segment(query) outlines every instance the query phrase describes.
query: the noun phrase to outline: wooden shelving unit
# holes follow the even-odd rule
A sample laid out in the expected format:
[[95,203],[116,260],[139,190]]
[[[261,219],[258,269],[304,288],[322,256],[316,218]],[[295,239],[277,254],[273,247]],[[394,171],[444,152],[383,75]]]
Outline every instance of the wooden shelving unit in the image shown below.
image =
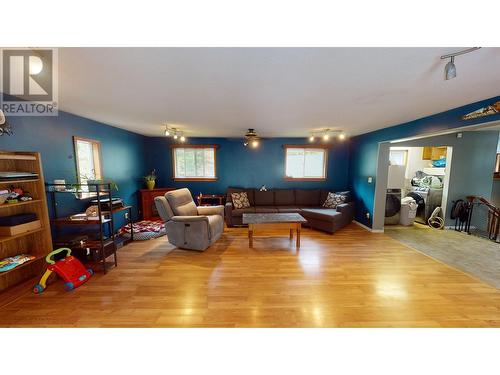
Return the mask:
[[40,274],[45,266],[44,258],[52,249],[52,243],[42,167],[39,152],[22,152],[0,151],[0,171],[20,171],[38,173],[38,179],[22,179],[7,181],[0,181],[0,190],[12,186],[19,187],[31,194],[34,199],[32,201],[9,204],[5,203],[0,206],[0,216],[7,216],[24,213],[35,213],[41,222],[41,228],[13,236],[0,236],[0,259],[21,254],[29,254],[35,256],[35,259],[11,270],[0,273],[0,292],[17,285]]
[[39,199],[32,199],[34,200],[23,202],[21,202],[13,204],[4,204],[0,205],[0,212],[4,209],[9,209],[15,207],[26,205],[29,205],[43,203],[43,201]]
[[[48,194],[49,194],[54,216],[50,221],[54,230],[54,237],[59,244],[58,227],[71,226],[88,226],[89,228],[84,232],[97,235],[97,240],[87,240],[81,247],[73,245],[68,247],[75,249],[82,249],[97,250],[99,262],[105,274],[107,271],[107,258],[113,256],[115,268],[117,265],[117,249],[125,245],[134,239],[132,229],[131,238],[123,238],[115,233],[114,219],[113,215],[120,212],[129,211],[129,224],[132,225],[132,206],[126,206],[112,209],[111,211],[104,209],[103,197],[112,201],[112,189],[110,183],[103,183],[87,184],[88,192],[81,188],[85,185],[76,184],[45,184]],[[61,194],[80,194],[85,193],[90,197],[96,198],[98,211],[97,220],[73,220],[69,217],[58,217],[58,209],[57,196]]]

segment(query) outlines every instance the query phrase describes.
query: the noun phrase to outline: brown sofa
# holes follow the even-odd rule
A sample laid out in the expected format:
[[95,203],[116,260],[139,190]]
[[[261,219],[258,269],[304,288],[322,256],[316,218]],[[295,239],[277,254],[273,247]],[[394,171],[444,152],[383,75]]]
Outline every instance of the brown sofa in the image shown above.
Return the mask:
[[[330,209],[322,207],[330,190],[326,189],[274,189],[266,191],[259,191],[258,189],[238,188],[229,188],[226,195],[225,216],[226,223],[228,227],[238,226],[242,225],[242,217],[243,213],[299,213],[307,220],[309,227],[332,233],[333,233],[350,223],[353,219],[354,215],[354,204],[351,200],[350,191],[337,192],[337,194],[341,194],[346,196],[346,203],[341,204],[335,209]],[[231,193],[240,192],[246,191],[247,193],[251,207],[243,209],[235,209],[232,203]]]

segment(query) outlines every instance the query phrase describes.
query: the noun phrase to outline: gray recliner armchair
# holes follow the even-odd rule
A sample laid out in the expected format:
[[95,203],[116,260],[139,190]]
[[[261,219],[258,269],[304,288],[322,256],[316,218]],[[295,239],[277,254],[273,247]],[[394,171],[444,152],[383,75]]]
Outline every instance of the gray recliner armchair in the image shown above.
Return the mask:
[[224,226],[224,206],[196,206],[190,192],[187,188],[180,189],[167,192],[164,197],[155,197],[155,204],[161,218],[165,221],[166,233],[170,243],[180,248],[203,251],[220,238],[223,232]]

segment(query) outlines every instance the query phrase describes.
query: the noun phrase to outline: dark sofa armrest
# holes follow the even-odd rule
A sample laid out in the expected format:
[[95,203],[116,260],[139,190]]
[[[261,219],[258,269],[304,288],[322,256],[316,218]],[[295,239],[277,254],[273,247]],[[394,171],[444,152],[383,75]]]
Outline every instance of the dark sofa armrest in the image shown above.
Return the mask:
[[225,212],[224,218],[225,216],[226,225],[229,227],[233,227],[232,216],[233,205],[232,202],[226,202],[225,207],[224,214]]
[[355,207],[354,202],[348,202],[346,203],[338,204],[336,208],[338,212],[342,213],[342,216],[346,215],[345,220],[353,221],[355,212]]

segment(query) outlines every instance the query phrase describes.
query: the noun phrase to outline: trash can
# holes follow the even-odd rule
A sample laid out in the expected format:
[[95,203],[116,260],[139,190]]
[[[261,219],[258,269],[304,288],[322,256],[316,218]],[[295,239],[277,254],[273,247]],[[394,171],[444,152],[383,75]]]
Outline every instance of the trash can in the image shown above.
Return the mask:
[[409,197],[407,197],[402,199],[401,203],[400,218],[400,224],[406,226],[410,226],[414,223],[418,206],[416,202],[413,198]]

